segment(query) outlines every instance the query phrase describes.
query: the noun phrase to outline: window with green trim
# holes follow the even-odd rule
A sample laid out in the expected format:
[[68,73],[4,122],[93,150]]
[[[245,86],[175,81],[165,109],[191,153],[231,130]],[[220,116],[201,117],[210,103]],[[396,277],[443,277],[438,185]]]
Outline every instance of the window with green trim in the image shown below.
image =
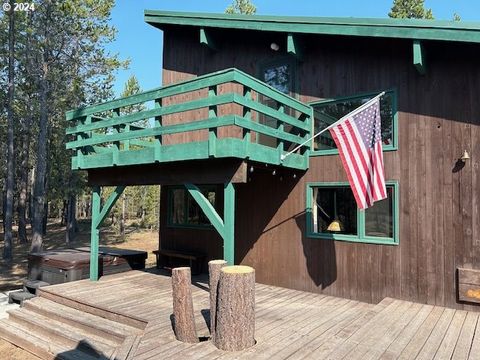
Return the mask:
[[388,181],[386,186],[387,190],[387,198],[377,202],[371,207],[364,210],[358,210],[351,188],[348,183],[308,183],[307,188],[307,237],[313,237],[358,242],[386,244],[398,244],[398,183],[393,181]]
[[[346,97],[338,99],[326,100],[310,103],[314,110],[314,134],[318,132],[332,124],[339,119],[363,104],[378,94],[379,92],[365,94]],[[387,92],[380,98],[381,123],[383,146],[383,150],[396,150],[397,146],[397,125],[396,92],[392,90]],[[337,154],[338,150],[334,141],[329,131],[326,131],[314,140],[312,155]]]
[[[169,226],[203,227],[212,225],[196,202],[185,187],[168,187],[168,222]],[[207,198],[214,208],[216,207],[217,190],[215,186],[201,186],[200,189],[203,195]]]

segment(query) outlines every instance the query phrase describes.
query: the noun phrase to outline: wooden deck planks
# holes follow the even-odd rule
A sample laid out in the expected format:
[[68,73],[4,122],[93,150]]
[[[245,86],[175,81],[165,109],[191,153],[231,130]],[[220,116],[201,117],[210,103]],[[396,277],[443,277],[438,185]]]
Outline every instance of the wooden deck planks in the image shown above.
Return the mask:
[[[377,305],[373,305],[346,299],[259,284],[256,285],[256,345],[242,352],[228,353],[218,350],[208,341],[192,344],[179,343],[174,337],[170,321],[172,306],[170,277],[138,271],[105,276],[97,283],[86,281],[56,285],[46,288],[49,293],[64,297],[73,303],[77,301],[82,306],[95,306],[126,316],[147,320],[148,324],[129,352],[129,359],[142,360],[165,359],[215,359],[219,360],[242,359],[374,359],[445,359],[476,359],[480,353],[480,340],[479,313],[463,311],[387,298]],[[204,278],[192,287],[197,329],[200,336],[208,336],[207,314],[200,312],[209,308],[208,288]]]

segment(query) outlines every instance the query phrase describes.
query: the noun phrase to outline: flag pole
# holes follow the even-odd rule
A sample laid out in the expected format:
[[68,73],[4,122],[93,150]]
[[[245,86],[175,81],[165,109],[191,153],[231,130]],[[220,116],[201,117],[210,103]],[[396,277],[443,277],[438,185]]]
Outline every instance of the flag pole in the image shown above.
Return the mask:
[[351,112],[345,115],[341,118],[319,132],[307,140],[300,144],[292,150],[285,154],[282,154],[280,158],[282,162],[286,157],[287,157],[296,151],[309,142],[323,133],[333,127],[345,120],[347,118],[355,115],[360,112],[364,109],[369,106],[375,101],[379,98],[386,94],[384,93],[386,92],[381,92],[381,93],[374,97]]

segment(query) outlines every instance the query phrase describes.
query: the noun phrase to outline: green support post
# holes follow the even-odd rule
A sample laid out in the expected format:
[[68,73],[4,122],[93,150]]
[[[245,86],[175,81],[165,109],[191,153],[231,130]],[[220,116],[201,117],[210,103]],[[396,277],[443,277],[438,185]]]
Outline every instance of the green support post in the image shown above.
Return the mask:
[[235,240],[235,189],[233,183],[229,182],[224,184],[224,234],[223,238],[224,242],[224,258],[230,266],[235,264],[234,250]]
[[98,281],[99,277],[99,271],[98,267],[99,263],[98,257],[99,249],[99,231],[101,223],[104,221],[112,207],[114,206],[115,202],[119,199],[125,188],[125,186],[117,186],[113,192],[106,201],[102,209],[101,205],[101,191],[99,186],[93,188],[92,195],[92,207],[91,230],[90,257],[90,281]]
[[98,267],[99,237],[99,227],[97,226],[100,216],[100,208],[101,206],[100,201],[101,197],[100,192],[100,187],[94,187],[92,193],[92,206],[91,233],[90,256],[90,281],[98,281],[99,275]]

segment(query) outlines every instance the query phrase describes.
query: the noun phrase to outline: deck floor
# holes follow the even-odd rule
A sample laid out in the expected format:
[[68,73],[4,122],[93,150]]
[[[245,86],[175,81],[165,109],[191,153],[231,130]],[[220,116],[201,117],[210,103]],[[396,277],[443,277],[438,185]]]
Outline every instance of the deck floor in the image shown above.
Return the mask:
[[[138,271],[132,271],[127,273],[105,276],[96,284],[88,280],[51,286],[47,290],[62,296],[148,321],[145,332],[136,349],[134,360],[159,359],[357,359],[451,359],[480,359],[480,332],[479,313],[420,304],[387,298],[378,305],[259,284],[256,285],[256,346],[241,352],[229,353],[218,350],[208,341],[192,344],[186,344],[176,341],[172,331],[170,318],[172,310],[171,282],[168,276]],[[208,289],[206,282],[201,279],[193,282],[194,305],[199,336],[209,336],[206,319],[209,306]]]

